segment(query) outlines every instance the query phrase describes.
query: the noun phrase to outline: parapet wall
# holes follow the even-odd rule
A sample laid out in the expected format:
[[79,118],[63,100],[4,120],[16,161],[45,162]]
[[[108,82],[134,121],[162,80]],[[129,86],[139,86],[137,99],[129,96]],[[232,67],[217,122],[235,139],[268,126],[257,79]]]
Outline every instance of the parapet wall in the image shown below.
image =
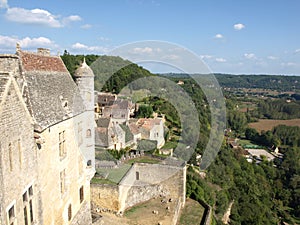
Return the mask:
[[120,211],[123,211],[128,208],[134,205],[151,199],[155,197],[162,196],[167,196],[178,199],[179,197],[183,206],[185,201],[185,167],[180,167],[167,165],[157,164],[136,163],[132,167],[127,173],[121,181],[119,185],[119,191]]
[[167,165],[155,164],[135,163],[123,178],[119,184],[120,185],[105,185],[91,184],[91,191],[92,207],[93,211],[97,210],[95,209],[121,213],[128,208],[156,197],[163,196],[169,198],[178,200],[181,207],[183,207],[185,203],[185,191],[186,167],[180,167]]

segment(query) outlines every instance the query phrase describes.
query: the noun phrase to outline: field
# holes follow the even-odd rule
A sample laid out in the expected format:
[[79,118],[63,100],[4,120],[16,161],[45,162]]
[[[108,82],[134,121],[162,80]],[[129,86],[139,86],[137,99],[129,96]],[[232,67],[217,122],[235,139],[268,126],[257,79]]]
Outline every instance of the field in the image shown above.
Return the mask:
[[299,126],[300,128],[300,119],[282,120],[276,120],[262,119],[257,122],[251,123],[248,125],[252,128],[254,128],[259,131],[259,132],[263,130],[267,131],[268,130],[272,130],[272,128],[278,125],[296,126]]

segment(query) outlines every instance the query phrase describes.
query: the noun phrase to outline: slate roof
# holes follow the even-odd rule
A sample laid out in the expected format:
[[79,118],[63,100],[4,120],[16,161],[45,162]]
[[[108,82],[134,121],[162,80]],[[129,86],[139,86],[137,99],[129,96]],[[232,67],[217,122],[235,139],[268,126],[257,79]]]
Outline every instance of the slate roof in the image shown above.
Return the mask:
[[99,127],[108,128],[110,123],[110,118],[99,118],[97,121],[97,127]]
[[98,146],[104,147],[108,147],[108,128],[98,127],[96,127],[95,130],[95,145]]
[[49,56],[41,55],[34,53],[19,51],[17,53],[20,57],[22,68],[27,86],[25,91],[27,96],[27,100],[26,103],[31,114],[35,122],[35,129],[40,132],[47,128],[64,120],[84,112],[85,108],[78,88],[67,70],[60,57],[56,56]]
[[2,98],[5,90],[6,89],[6,85],[9,79],[9,75],[6,73],[1,73],[0,76],[0,103],[2,102]]

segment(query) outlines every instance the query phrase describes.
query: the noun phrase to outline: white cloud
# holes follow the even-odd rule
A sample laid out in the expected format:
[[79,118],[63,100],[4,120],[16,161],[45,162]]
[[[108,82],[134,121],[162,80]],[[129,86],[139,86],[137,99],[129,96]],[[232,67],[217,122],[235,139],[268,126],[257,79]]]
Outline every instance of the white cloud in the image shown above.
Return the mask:
[[256,58],[255,54],[251,53],[245,53],[244,56],[245,58],[250,59],[256,59]]
[[34,38],[26,37],[22,39],[18,38],[19,37],[1,36],[0,34],[0,46],[1,48],[10,50],[16,46],[16,43],[19,43],[22,48],[35,48],[39,47],[56,48],[57,46],[53,41],[45,37],[40,37]]
[[300,53],[300,49],[296,49],[295,52],[296,53]]
[[21,8],[8,8],[8,9],[5,16],[9,20],[15,22],[26,24],[35,24],[44,25],[57,28],[58,27],[62,27],[62,25],[58,19],[57,21],[57,17],[53,15],[49,12],[45,10],[41,9],[37,9],[29,10]]
[[34,9],[30,10],[22,8],[8,8],[6,12],[5,16],[7,20],[19,23],[26,24],[32,24],[43,25],[55,28],[58,28],[63,27],[71,22],[80,21],[81,17],[77,15],[73,15],[66,17],[61,20],[59,20],[59,16],[54,15],[49,12],[49,11],[42,9]]
[[223,35],[221,34],[216,34],[214,37],[214,38],[221,39],[223,38]]
[[71,49],[83,51],[94,52],[107,52],[110,50],[104,47],[98,46],[88,46],[78,42],[76,43],[71,46],[73,48]]
[[8,8],[8,5],[7,0],[0,0],[0,8]]
[[222,58],[216,58],[215,61],[218,62],[226,62],[226,59]]
[[279,57],[271,56],[266,57],[271,60],[277,60],[278,58]]
[[82,19],[80,16],[76,15],[73,15],[63,18],[62,23],[63,25],[67,25],[72,22],[81,21]]
[[236,24],[233,25],[235,26],[233,26],[235,30],[240,30],[245,28],[245,25],[240,23]]
[[90,24],[85,24],[80,27],[83,29],[88,29],[92,28],[92,25]]

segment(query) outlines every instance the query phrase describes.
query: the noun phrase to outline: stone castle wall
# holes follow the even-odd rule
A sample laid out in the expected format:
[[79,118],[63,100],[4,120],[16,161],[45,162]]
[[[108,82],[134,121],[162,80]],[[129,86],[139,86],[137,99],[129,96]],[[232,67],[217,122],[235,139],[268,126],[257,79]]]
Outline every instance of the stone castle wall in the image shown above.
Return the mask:
[[[1,180],[0,187],[0,210],[1,214],[0,223],[7,224],[8,210],[12,207],[14,207],[15,215],[15,220],[24,222],[24,211],[23,207],[27,204],[23,202],[23,194],[27,192],[30,186],[33,190],[30,198],[32,202],[34,213],[34,220],[37,224],[40,223],[39,200],[39,192],[37,164],[37,151],[35,146],[32,121],[24,103],[16,82],[11,78],[6,85],[6,92],[2,93],[1,99],[0,112],[0,173]],[[9,75],[2,75],[1,76],[9,77]]]
[[91,201],[92,211],[95,212],[102,211],[106,211],[111,210],[109,211],[115,212],[119,211],[120,206],[119,201],[119,189],[117,185],[99,184],[91,184]]
[[112,212],[122,212],[128,208],[156,197],[163,196],[179,201],[180,207],[184,206],[185,200],[185,175],[186,167],[178,167],[166,165],[155,164],[135,163],[123,178],[119,184],[120,185],[107,185],[91,184],[91,198],[93,211],[97,210],[109,210]]

